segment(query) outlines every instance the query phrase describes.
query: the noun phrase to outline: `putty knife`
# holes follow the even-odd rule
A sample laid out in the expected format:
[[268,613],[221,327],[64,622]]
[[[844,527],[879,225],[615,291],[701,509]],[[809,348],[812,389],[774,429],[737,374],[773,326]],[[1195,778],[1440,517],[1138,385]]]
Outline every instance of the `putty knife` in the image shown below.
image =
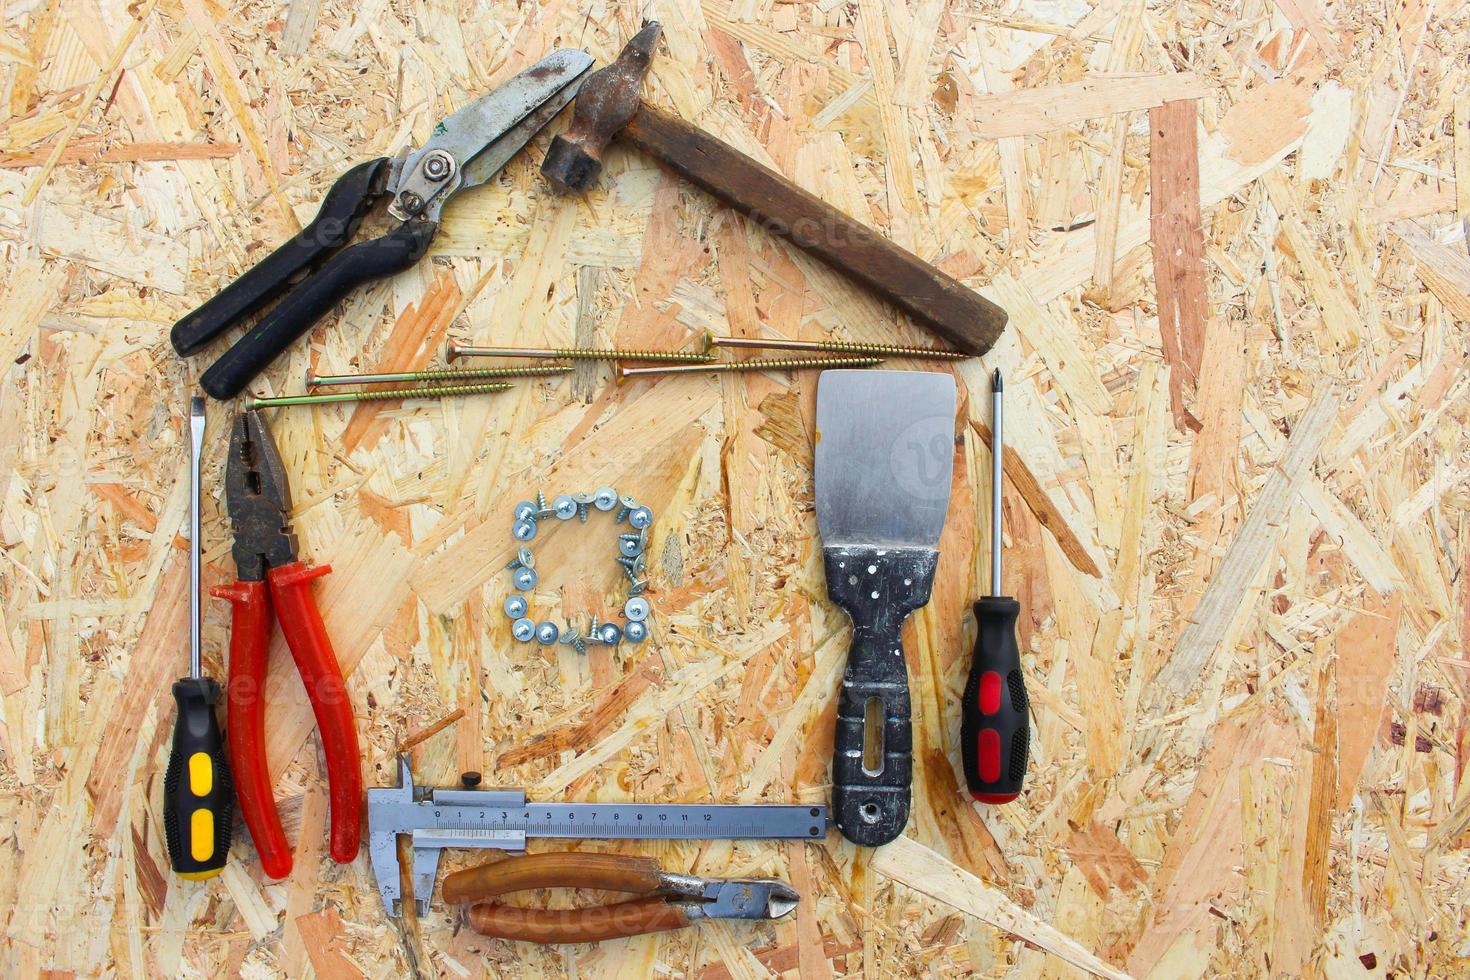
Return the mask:
[[815,481],[817,519],[823,542],[828,594],[852,618],[853,634],[839,701],[833,772],[833,816],[838,829],[852,842],[869,847],[887,843],[903,832],[910,806],[912,743],[907,675],[899,631],[908,613],[928,603],[938,557],[937,547],[949,502],[955,435],[956,385],[948,373],[830,369],[819,376]]

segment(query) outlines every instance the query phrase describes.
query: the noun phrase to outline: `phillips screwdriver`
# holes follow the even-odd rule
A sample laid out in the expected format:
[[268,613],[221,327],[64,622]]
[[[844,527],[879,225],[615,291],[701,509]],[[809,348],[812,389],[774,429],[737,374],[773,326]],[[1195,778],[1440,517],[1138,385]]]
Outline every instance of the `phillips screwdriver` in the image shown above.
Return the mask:
[[962,759],[969,792],[976,801],[993,804],[1007,803],[1019,795],[1026,770],[1029,734],[1028,703],[1014,628],[1021,608],[1016,599],[1001,594],[1001,557],[1003,453],[1003,378],[998,368],[993,374],[991,591],[973,605],[978,629],[969,677],[963,696],[961,722]]
[[233,788],[215,708],[221,697],[220,685],[202,674],[200,632],[200,461],[205,425],[205,398],[196,396],[192,399],[190,421],[191,444],[190,623],[191,658],[190,675],[175,682],[172,690],[178,709],[164,785],[164,827],[172,867],[184,879],[203,879],[215,876],[223,869],[230,846],[233,814]]

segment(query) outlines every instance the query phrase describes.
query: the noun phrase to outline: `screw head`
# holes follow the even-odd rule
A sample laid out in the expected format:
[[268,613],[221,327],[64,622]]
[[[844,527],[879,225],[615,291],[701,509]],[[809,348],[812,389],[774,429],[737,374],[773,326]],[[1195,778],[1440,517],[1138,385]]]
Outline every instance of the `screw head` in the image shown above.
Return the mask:
[[513,574],[513,583],[518,590],[527,591],[535,587],[538,581],[537,573],[532,568],[520,567]]
[[556,517],[561,520],[568,520],[577,515],[578,508],[576,501],[570,496],[563,494],[553,499],[552,506]]
[[535,522],[531,520],[518,520],[513,526],[513,536],[520,541],[530,541],[536,536],[537,530],[537,526]]
[[556,625],[549,621],[544,621],[535,626],[535,639],[542,645],[550,645],[555,644],[560,635],[560,631]]
[[531,619],[523,617],[515,621],[512,625],[512,634],[515,639],[522,642],[529,641],[535,634],[536,627]]
[[518,549],[516,562],[520,566],[531,568],[535,568],[535,559],[531,550],[525,546]]
[[635,621],[628,623],[624,630],[624,638],[629,642],[635,644],[643,642],[648,637],[648,630],[646,625],[642,622]]
[[650,606],[646,599],[639,597],[634,597],[627,600],[624,607],[624,614],[628,620],[634,623],[642,623],[650,613]]
[[532,501],[521,501],[515,505],[514,514],[515,521],[535,521],[538,511],[537,507]]
[[417,193],[410,191],[404,191],[399,197],[399,203],[403,211],[412,214],[416,214],[422,209],[424,202],[422,198]]
[[593,496],[592,504],[600,511],[610,511],[617,505],[618,496],[614,488],[605,486],[597,490]]
[[517,620],[525,616],[528,608],[528,604],[525,598],[519,595],[510,595],[504,600],[503,608],[506,615],[514,620]]
[[423,172],[429,179],[437,181],[445,179],[451,173],[451,162],[447,155],[441,151],[432,154],[425,158],[423,165]]
[[611,646],[615,645],[620,641],[623,631],[615,624],[609,623],[601,626],[597,632],[598,637],[603,644]]
[[619,547],[620,552],[623,556],[631,558],[636,556],[642,552],[643,544],[635,538],[632,540],[620,540]]
[[649,526],[653,520],[653,514],[651,510],[644,506],[639,506],[632,511],[629,516],[629,523],[635,528],[640,530]]

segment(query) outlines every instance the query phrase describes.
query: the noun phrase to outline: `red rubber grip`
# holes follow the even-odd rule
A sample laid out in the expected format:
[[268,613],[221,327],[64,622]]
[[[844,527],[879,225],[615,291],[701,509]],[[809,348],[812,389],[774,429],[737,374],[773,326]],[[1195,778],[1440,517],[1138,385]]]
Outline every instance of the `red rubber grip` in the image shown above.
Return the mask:
[[229,708],[226,739],[240,812],[258,852],[264,872],[274,879],[289,875],[293,859],[278,816],[273,795],[273,782],[267,766],[264,730],[264,694],[271,627],[271,606],[265,582],[237,581],[231,585],[212,588],[212,594],[233,603],[227,695]]
[[331,856],[339,863],[349,863],[355,859],[360,847],[362,790],[360,754],[354,717],[343,677],[311,589],[311,580],[331,572],[327,565],[313,567],[298,561],[270,569],[268,574],[272,603],[314,711],[327,767],[329,785]]

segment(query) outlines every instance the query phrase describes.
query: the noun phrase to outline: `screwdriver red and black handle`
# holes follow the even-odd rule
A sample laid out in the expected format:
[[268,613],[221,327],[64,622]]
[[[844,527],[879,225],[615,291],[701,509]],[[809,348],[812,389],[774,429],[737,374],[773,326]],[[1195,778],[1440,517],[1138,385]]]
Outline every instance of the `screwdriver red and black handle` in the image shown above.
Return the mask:
[[1013,801],[1022,789],[1027,763],[1029,740],[1028,704],[1015,630],[1020,608],[1016,599],[1001,594],[1001,503],[1003,450],[1002,427],[1002,377],[998,369],[993,377],[992,478],[992,594],[975,602],[974,609],[978,629],[969,677],[962,700],[961,721],[961,753],[968,791],[979,802],[998,804]]

